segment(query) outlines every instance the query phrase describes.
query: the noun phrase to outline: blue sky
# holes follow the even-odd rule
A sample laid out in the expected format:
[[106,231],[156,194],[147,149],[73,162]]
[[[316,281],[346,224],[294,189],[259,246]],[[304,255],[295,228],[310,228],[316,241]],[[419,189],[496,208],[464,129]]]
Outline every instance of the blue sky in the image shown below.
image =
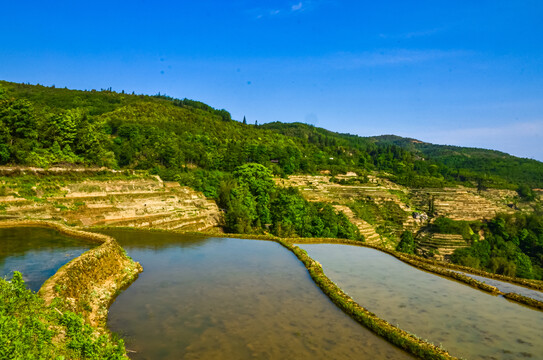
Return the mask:
[[165,93],[174,97],[196,99],[230,111],[235,119],[247,118],[248,122],[297,121],[309,123],[332,130],[362,135],[396,134],[435,143],[489,148],[543,161],[543,1],[439,1],[338,1],[334,0],[254,1],[146,1],[5,1],[0,14],[0,79],[80,89],[108,88],[146,94]]

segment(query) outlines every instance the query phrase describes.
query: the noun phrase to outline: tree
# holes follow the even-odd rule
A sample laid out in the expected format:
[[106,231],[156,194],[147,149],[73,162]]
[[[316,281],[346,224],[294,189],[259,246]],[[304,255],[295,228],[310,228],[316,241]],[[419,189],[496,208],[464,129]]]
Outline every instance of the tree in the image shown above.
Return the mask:
[[257,206],[255,199],[249,192],[246,187],[236,187],[230,192],[229,207],[225,216],[225,230],[229,232],[238,233],[251,233],[253,228],[258,219]]
[[245,115],[243,118],[243,124],[245,124],[246,126],[247,123]]
[[272,171],[260,164],[254,163],[250,163],[237,167],[233,174],[238,181],[239,186],[243,188],[247,188],[249,192],[256,199],[256,211],[261,224],[270,223],[271,220],[269,206],[270,200],[270,196],[275,187]]
[[77,131],[83,118],[86,116],[81,110],[77,109],[75,110],[69,110],[65,112],[52,115],[46,121],[46,126],[44,130],[45,136],[47,141],[52,144],[56,141],[62,146],[68,145],[72,145],[77,135]]
[[410,254],[414,254],[415,253],[415,249],[416,247],[413,235],[410,231],[404,231],[401,236],[401,239],[399,244],[397,245],[396,250],[402,252]]
[[29,155],[38,145],[38,133],[37,128],[38,120],[33,105],[27,100],[0,100],[0,131],[4,134],[0,134],[4,143],[0,150],[5,163],[5,157],[9,154],[11,160],[20,163],[26,163]]
[[517,190],[518,195],[524,200],[529,201],[533,201],[535,198],[535,194],[533,190],[528,186],[524,184],[520,184]]
[[0,106],[0,120],[6,124],[10,130],[12,138],[31,139],[36,139],[38,135],[37,130],[37,119],[32,104],[26,100],[4,100]]
[[10,135],[9,130],[5,124],[0,120],[0,164],[4,164],[8,162],[10,158],[10,152],[8,144],[10,143]]
[[435,214],[435,200],[433,195],[430,195],[428,203],[428,215],[429,217],[433,217]]
[[516,254],[515,262],[516,266],[516,276],[524,278],[531,279],[533,278],[533,269],[531,261],[529,257],[525,254],[520,251]]

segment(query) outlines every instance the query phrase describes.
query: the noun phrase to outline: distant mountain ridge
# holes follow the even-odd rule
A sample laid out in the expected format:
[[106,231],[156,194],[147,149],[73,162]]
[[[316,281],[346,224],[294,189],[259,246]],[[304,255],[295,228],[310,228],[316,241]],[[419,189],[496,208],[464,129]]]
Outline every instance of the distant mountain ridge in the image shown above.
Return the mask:
[[109,89],[83,91],[0,81],[0,164],[21,164],[47,167],[58,163],[106,166],[116,168],[150,169],[167,179],[174,179],[177,174],[193,171],[208,171],[231,172],[241,164],[253,162],[267,166],[277,175],[284,176],[296,173],[316,173],[327,170],[333,174],[353,171],[362,175],[371,171],[376,171],[403,185],[414,187],[439,187],[455,184],[471,186],[517,189],[521,185],[533,188],[543,188],[543,163],[533,160],[520,158],[493,150],[430,144],[414,139],[390,135],[366,137],[339,133],[305,124],[272,122],[258,126],[231,120],[230,112],[188,99],[176,99],[160,94],[152,96],[113,92]]
[[[421,141],[416,139],[402,137],[395,135],[386,135],[366,137],[342,133],[337,133],[310,125],[301,123],[291,123],[287,124],[278,122],[264,124],[260,127],[273,130],[289,136],[294,136],[311,141],[312,137],[331,137],[343,143],[353,146],[370,143],[381,146],[398,146],[425,160],[429,160],[456,170],[459,174],[464,170],[468,170],[474,173],[472,177],[476,182],[478,177],[487,177],[497,175],[513,183],[527,183],[535,187],[540,187],[543,177],[543,163],[533,159],[521,158],[496,150],[448,145],[439,145]],[[518,176],[520,171],[524,175]]]

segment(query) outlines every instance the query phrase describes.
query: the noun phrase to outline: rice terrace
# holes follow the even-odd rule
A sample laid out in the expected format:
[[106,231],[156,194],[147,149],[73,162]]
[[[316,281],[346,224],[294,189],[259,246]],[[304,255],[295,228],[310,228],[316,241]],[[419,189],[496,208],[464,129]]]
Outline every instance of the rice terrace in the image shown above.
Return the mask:
[[543,71],[542,23],[543,1],[458,2],[368,1],[350,2],[339,0],[104,2],[89,2],[8,2],[2,5],[0,68],[0,360],[47,359],[60,360],[355,359],[496,360],[543,359]]

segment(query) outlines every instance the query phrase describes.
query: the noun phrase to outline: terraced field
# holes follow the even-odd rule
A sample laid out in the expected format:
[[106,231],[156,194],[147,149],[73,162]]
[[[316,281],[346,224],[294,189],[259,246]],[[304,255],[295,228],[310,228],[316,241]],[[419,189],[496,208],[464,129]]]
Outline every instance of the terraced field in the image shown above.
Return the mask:
[[411,189],[412,198],[415,205],[420,208],[428,208],[429,202],[433,200],[435,212],[435,216],[444,216],[456,220],[465,220],[467,221],[493,218],[497,213],[511,213],[515,211],[512,207],[512,200],[516,195],[515,191],[505,190],[489,190],[478,193],[476,189],[471,189],[460,187],[456,188],[430,189]]
[[214,201],[206,199],[203,194],[197,192],[187,187],[181,187],[178,183],[164,182],[158,177],[124,180],[109,180],[101,181],[92,179],[79,182],[67,182],[55,196],[46,197],[26,198],[8,189],[5,196],[0,196],[0,202],[4,205],[3,216],[10,218],[58,219],[68,222],[85,226],[102,225],[127,226],[131,227],[194,230],[200,231],[216,227],[220,224],[221,213]]
[[[468,221],[490,219],[499,213],[511,213],[516,211],[516,191],[491,189],[479,192],[475,188],[456,187],[435,189],[431,188],[417,189],[407,188],[391,182],[386,179],[368,175],[368,183],[353,185],[343,185],[338,182],[345,183],[357,178],[355,173],[350,174],[336,176],[337,182],[330,182],[332,177],[328,175],[313,176],[309,175],[294,175],[286,179],[276,179],[277,184],[284,186],[292,186],[298,188],[306,199],[310,201],[318,201],[333,204],[336,210],[343,212],[359,229],[368,243],[381,245],[390,248],[396,246],[400,232],[406,229],[416,234],[428,221],[428,216],[433,206],[433,217],[443,216],[456,220]],[[400,226],[396,226],[391,230],[394,235],[382,236],[384,221],[375,221],[371,223],[357,216],[350,206],[355,201],[362,201],[375,204],[379,209],[388,204],[393,204],[407,215]],[[417,243],[419,253],[447,260],[456,248],[465,247],[469,245],[460,235],[442,234],[420,234]]]
[[462,235],[454,234],[443,234],[435,233],[428,236],[423,237],[417,241],[417,247],[420,253],[424,255],[435,254],[434,257],[439,260],[448,260],[452,254],[456,249],[470,246],[463,238]]

